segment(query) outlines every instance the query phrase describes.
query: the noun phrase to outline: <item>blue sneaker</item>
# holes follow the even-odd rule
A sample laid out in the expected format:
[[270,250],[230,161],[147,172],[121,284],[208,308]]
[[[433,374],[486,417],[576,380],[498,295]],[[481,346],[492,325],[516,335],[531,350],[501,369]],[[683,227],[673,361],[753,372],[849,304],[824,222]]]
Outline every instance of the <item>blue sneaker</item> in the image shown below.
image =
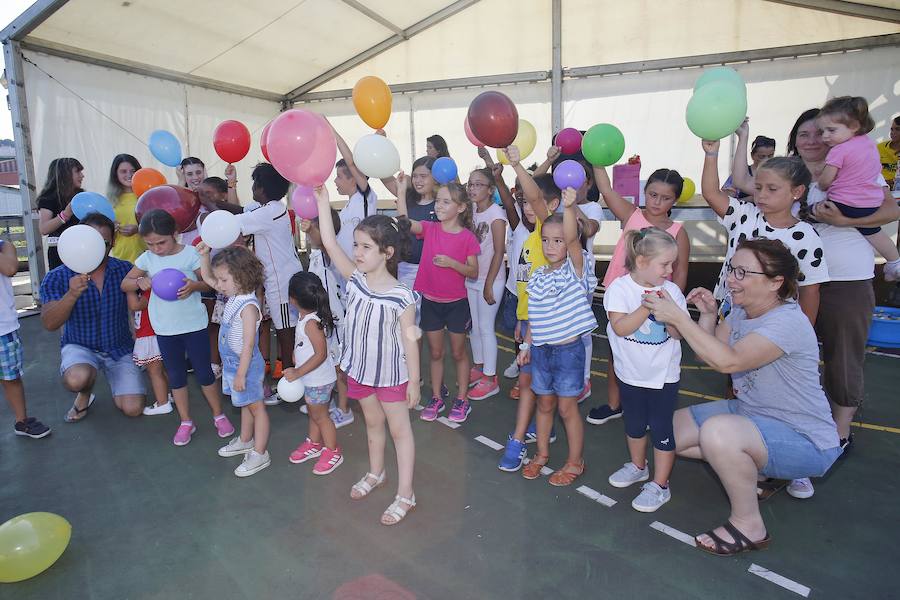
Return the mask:
[[[536,424],[535,420],[532,420],[527,430],[525,435],[525,439],[526,443],[537,443]],[[557,438],[554,425],[551,431],[550,438],[550,443],[554,443]]]
[[507,442],[504,454],[499,463],[498,468],[503,471],[508,472],[517,472],[522,466],[526,457],[526,444],[515,439],[510,435]]

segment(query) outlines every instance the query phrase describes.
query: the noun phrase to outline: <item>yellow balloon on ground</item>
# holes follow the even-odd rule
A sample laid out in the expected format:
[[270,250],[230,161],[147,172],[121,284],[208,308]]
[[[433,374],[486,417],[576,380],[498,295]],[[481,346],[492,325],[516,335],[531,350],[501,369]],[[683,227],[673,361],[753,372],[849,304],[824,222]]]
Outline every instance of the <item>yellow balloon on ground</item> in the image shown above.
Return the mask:
[[685,177],[683,183],[683,189],[681,194],[677,201],[677,205],[678,204],[686,203],[692,199],[696,192],[696,187],[694,182],[689,178]]
[[45,512],[33,512],[14,517],[0,526],[0,582],[9,583],[21,581],[35,576],[53,565],[66,549],[71,537],[71,526],[67,520],[56,514]]
[[[529,156],[533,151],[536,145],[536,131],[533,125],[526,120],[520,119],[518,123],[518,132],[512,144],[518,148],[520,153],[520,159],[523,160]],[[510,164],[501,148],[496,152],[499,163],[507,165]]]
[[355,109],[364,122],[374,129],[381,129],[386,125],[391,115],[392,103],[392,94],[386,83],[378,77],[368,76],[359,80],[354,86],[352,93],[352,98]]

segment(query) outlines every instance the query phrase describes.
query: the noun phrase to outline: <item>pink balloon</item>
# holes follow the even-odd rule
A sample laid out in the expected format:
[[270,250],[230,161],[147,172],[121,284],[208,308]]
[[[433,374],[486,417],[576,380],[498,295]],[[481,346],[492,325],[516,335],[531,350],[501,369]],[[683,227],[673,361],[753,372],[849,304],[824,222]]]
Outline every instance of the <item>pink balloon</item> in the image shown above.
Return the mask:
[[474,134],[472,133],[468,118],[466,116],[464,123],[464,128],[466,136],[470,142],[474,145],[478,147],[483,147],[486,145],[476,138]]
[[303,219],[308,220],[315,219],[318,215],[318,210],[313,187],[300,184],[295,187],[291,197],[291,204],[296,215]]
[[333,170],[337,151],[336,142],[331,128],[322,115],[299,109],[291,109],[278,116],[271,124],[266,140],[266,148],[272,164],[281,175],[292,182],[313,187],[323,184]]
[[573,128],[564,128],[556,135],[555,145],[561,147],[561,154],[568,155],[580,153],[582,142],[582,136],[581,132]]

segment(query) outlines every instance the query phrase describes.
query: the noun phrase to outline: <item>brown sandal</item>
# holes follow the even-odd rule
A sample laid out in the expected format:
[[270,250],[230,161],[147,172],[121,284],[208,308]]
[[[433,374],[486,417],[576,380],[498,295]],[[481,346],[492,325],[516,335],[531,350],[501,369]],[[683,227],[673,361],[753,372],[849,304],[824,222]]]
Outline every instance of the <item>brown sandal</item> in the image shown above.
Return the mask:
[[730,556],[749,551],[764,550],[769,546],[771,539],[768,532],[762,540],[755,542],[752,541],[732,524],[729,520],[723,524],[724,529],[731,535],[734,541],[727,542],[718,536],[711,530],[704,533],[715,543],[715,548],[710,548],[700,542],[698,537],[695,537],[695,543],[697,547],[705,552],[719,556]]
[[[554,472],[549,478],[549,483],[554,486],[561,487],[571,485],[578,477],[582,475],[585,469],[584,460],[579,463],[566,462],[562,468]],[[566,469],[574,469],[574,471]]]
[[757,490],[758,500],[761,502],[770,498],[788,485],[789,481],[780,479],[768,478],[757,482]]
[[546,466],[549,461],[549,456],[544,456],[537,454],[535,454],[528,464],[524,466],[522,473],[523,477],[529,480],[538,479],[541,475],[541,471],[544,466]]

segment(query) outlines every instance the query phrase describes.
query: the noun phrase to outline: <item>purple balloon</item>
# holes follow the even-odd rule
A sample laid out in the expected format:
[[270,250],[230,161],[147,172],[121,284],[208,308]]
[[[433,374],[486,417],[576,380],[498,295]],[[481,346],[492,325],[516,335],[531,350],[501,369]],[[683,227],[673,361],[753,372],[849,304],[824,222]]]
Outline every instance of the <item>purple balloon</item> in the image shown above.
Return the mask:
[[586,179],[585,171],[583,165],[574,160],[566,160],[556,166],[553,172],[553,180],[560,189],[571,188],[578,190],[584,183]]
[[172,268],[167,268],[158,272],[152,279],[152,291],[160,298],[167,301],[173,301],[177,300],[177,293],[185,284],[186,276],[181,270]]

